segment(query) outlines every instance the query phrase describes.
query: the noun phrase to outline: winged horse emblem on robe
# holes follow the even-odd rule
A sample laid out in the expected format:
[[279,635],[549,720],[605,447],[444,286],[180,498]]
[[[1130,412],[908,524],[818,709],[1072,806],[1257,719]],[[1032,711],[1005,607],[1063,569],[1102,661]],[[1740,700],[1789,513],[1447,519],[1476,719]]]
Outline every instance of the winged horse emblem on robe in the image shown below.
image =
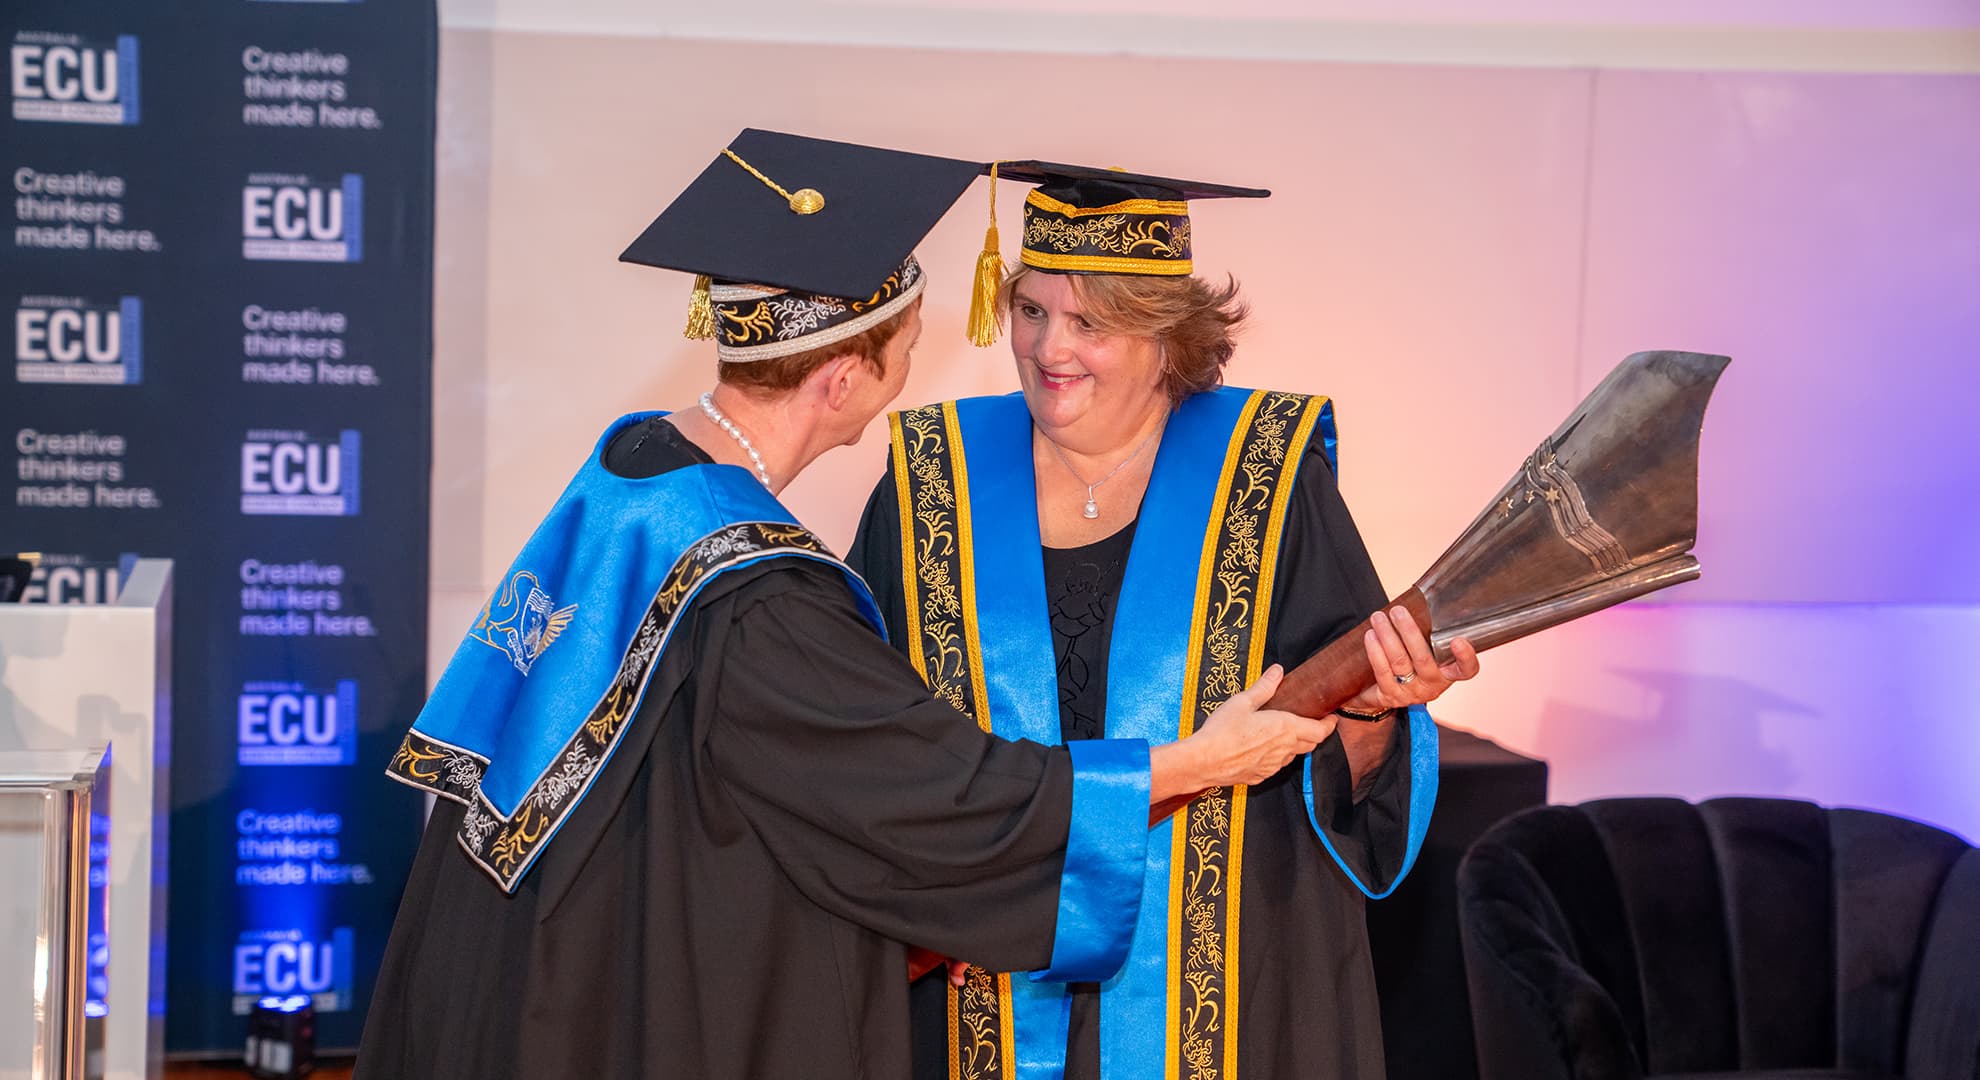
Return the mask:
[[559,609],[533,573],[518,570],[485,606],[471,633],[472,637],[504,652],[519,672],[527,676],[534,663],[567,628],[579,605],[573,604]]

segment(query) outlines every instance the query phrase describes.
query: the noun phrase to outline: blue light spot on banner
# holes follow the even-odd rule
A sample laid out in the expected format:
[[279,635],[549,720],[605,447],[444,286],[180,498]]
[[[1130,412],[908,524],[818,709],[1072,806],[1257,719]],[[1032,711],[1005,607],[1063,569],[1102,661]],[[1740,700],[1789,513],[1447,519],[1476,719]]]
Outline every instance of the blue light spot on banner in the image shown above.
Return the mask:
[[121,297],[120,308],[121,334],[121,357],[125,372],[124,382],[129,385],[135,385],[141,382],[142,345],[142,299],[134,296]]
[[137,125],[140,120],[139,43],[135,35],[120,35],[117,40],[117,55],[120,97],[123,108],[122,124]]
[[337,743],[342,764],[354,764],[356,760],[356,749],[358,726],[358,686],[356,680],[346,679],[338,682],[336,695],[337,709]]
[[361,436],[358,431],[347,429],[340,433],[340,470],[344,501],[343,515],[356,516],[360,509],[360,458]]
[[343,213],[343,228],[346,251],[345,262],[362,262],[363,248],[363,177],[358,174],[345,174],[342,179]]

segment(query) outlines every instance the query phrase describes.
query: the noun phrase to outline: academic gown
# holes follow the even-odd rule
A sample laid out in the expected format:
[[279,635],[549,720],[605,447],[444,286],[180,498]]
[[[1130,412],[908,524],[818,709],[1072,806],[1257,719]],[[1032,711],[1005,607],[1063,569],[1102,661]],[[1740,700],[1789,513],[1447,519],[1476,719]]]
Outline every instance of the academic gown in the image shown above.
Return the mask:
[[[994,739],[929,694],[911,668],[863,619],[837,567],[782,557],[722,573],[694,602],[614,756],[513,894],[504,894],[456,843],[463,807],[439,800],[417,855],[380,973],[355,1073],[362,1080],[403,1077],[542,1078],[901,1078],[910,1071],[905,940],[1022,971],[1050,964],[1074,773],[1065,749]],[[620,476],[651,475],[710,460],[666,423],[651,419],[612,440],[603,462]],[[984,908],[1001,912],[994,924],[973,917]]]
[[[1364,915],[1364,893],[1348,879],[1317,837],[1302,792],[1303,758],[1251,788],[1244,833],[1238,1077],[1313,1080],[1381,1080],[1384,1070],[1376,991]],[[1281,543],[1263,661],[1294,667],[1386,601],[1378,576],[1342,498],[1319,438],[1313,439],[1299,469]],[[1045,550],[1046,593],[1058,668],[1062,734],[1067,740],[1102,737],[1105,729],[1106,662],[1113,635],[1127,631],[1112,619],[1135,525],[1114,536],[1079,549]],[[1409,726],[1398,719],[1394,749],[1363,800],[1356,802],[1339,736],[1331,736],[1313,754],[1314,817],[1372,893],[1385,893],[1404,866],[1411,789]],[[897,648],[906,645],[897,487],[891,469],[872,492],[848,561],[870,584]],[[914,985],[914,1076],[934,1080],[948,1078],[945,993],[940,977],[931,976]],[[1065,1076],[1072,1080],[1100,1078],[1098,987],[1084,984],[1072,996]],[[1015,927],[1022,913],[985,906],[974,913],[983,926]],[[1108,1076],[1105,1080],[1162,1076],[1159,1059],[1127,1076]],[[953,955],[998,971],[997,962],[964,952]]]

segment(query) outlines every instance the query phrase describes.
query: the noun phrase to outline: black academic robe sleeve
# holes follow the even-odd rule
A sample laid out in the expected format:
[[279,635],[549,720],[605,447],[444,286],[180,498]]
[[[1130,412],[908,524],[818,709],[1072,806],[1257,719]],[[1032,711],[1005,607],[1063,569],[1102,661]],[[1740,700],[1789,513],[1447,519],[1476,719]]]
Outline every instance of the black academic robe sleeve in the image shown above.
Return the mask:
[[1050,964],[1074,773],[1066,750],[993,738],[927,692],[909,664],[863,622],[835,569],[789,559],[788,567],[764,576],[737,595],[722,641],[712,646],[697,677],[698,708],[711,710],[704,746],[710,775],[799,890],[824,909],[883,934],[1003,970],[1037,970]]

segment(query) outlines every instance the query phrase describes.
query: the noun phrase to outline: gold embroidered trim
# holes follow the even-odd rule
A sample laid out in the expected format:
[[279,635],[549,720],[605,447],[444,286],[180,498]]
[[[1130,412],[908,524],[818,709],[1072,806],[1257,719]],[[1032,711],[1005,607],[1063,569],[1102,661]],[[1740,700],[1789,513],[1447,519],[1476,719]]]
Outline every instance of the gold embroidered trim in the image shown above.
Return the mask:
[[1035,189],[1027,195],[1026,203],[1066,217],[1094,216],[1118,213],[1141,214],[1187,215],[1188,207],[1187,201],[1171,201],[1148,199],[1133,199],[1095,208],[1081,208],[1054,198]]
[[892,317],[923,291],[927,279],[912,255],[887,278],[869,299],[853,301],[801,292],[728,285],[711,285],[711,311],[716,334],[718,359],[727,362],[744,362],[789,356],[845,340]]
[[[1277,487],[1264,545],[1265,558],[1256,594],[1256,625],[1269,627],[1277,558],[1293,491],[1293,484],[1281,483]],[[1304,453],[1314,429],[1329,405],[1329,399],[1322,395],[1314,395],[1305,399],[1295,428],[1285,448],[1288,463],[1296,464]],[[1263,658],[1266,635],[1254,634],[1247,669],[1253,678],[1263,670]]]
[[488,760],[411,730],[386,768],[389,777],[467,806],[457,839],[469,856],[506,892],[512,892],[545,843],[574,808],[614,750],[688,598],[708,577],[741,563],[768,556],[796,554],[838,561],[819,539],[799,525],[771,522],[749,522],[725,526],[695,542],[680,556],[662,582],[626,648],[612,682],[556,756],[532,784],[511,816],[502,814],[480,789]]
[[388,765],[387,776],[466,806],[477,793],[488,762],[485,757],[428,737],[416,731],[410,731]]
[[911,257],[895,270],[867,300],[849,302],[848,307],[855,313],[861,313],[877,307],[900,294],[905,287],[921,277],[919,264]]
[[1025,207],[1023,248],[1044,253],[1100,255],[1135,258],[1186,259],[1190,257],[1191,223],[1187,216],[1120,214],[1072,219]]
[[947,995],[949,1019],[948,1074],[953,1080],[1007,1080],[1015,1075],[1010,982],[1010,974],[992,974],[981,967],[970,966],[965,977],[965,986],[959,989],[950,984]]
[[778,328],[767,300],[757,300],[753,307],[746,310],[741,306],[722,305],[715,308],[718,326],[726,344],[733,345],[745,344],[759,340],[769,340]]
[[[989,731],[992,727],[974,604],[974,579],[968,479],[954,403],[943,403],[895,414],[889,418],[903,540],[902,579],[912,664],[934,694]],[[950,1080],[1010,1080],[1014,1073],[1010,976],[972,966],[961,989],[948,986],[948,1065]]]
[[[1319,411],[1319,398],[1257,390],[1246,403],[1229,443],[1215,501],[1220,513],[1206,528],[1179,732],[1184,738],[1216,708],[1260,674],[1270,588],[1276,571],[1277,543],[1290,499],[1290,480]],[[1170,906],[1167,1076],[1172,1080],[1232,1080],[1237,1076],[1239,995],[1240,877],[1248,788],[1239,786],[1212,791],[1179,812],[1173,830]]]
[[896,414],[894,421],[903,468],[897,470],[897,496],[912,527],[903,538],[912,549],[903,563],[904,596],[911,600],[909,619],[918,625],[917,648],[911,652],[911,661],[933,693],[989,731],[988,710],[978,711],[979,691],[972,684],[963,587],[967,556],[959,514],[968,492],[960,476],[952,481],[949,467],[953,406],[935,405]]
[[[902,580],[907,641],[921,642],[920,600],[916,573],[918,569],[915,494],[911,487],[902,413],[892,413],[889,417],[893,474],[896,479],[896,501],[900,519]],[[909,659],[916,673],[927,683],[925,655],[921,649],[910,650]]]
[[1061,256],[1024,249],[1020,254],[1020,260],[1023,264],[1045,270],[1173,276],[1183,276],[1193,272],[1193,261],[1125,258],[1094,256]]

